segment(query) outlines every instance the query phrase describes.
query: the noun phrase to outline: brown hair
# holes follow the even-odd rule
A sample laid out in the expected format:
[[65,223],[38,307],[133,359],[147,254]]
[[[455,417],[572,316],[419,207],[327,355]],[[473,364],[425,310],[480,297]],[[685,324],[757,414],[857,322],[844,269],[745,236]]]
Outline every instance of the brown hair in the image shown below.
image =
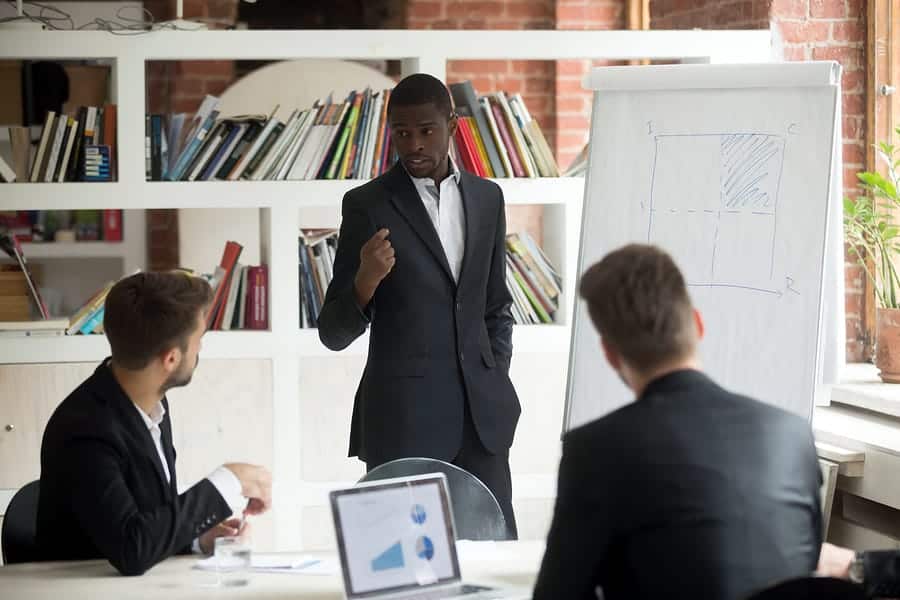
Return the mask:
[[618,352],[631,368],[646,372],[669,362],[686,358],[693,352],[697,339],[693,316],[693,309],[683,276],[671,257],[664,251],[654,246],[641,244],[630,244],[610,253],[587,270],[581,278],[579,292],[587,303],[588,311],[595,326],[606,343]]
[[155,356],[177,346],[186,351],[188,337],[195,329],[199,317],[204,314],[212,299],[212,290],[205,280],[182,272],[172,271],[139,273],[122,279],[112,287],[105,301],[104,328],[111,348],[113,361],[122,368],[137,370],[146,367]]

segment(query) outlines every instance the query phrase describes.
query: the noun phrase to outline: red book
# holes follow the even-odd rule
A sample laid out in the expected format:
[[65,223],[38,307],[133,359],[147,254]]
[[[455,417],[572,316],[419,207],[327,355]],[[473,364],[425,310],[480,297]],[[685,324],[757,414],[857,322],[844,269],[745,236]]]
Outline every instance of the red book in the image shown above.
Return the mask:
[[481,177],[487,177],[488,173],[482,161],[474,135],[471,128],[473,124],[466,118],[464,118],[459,121],[463,129],[463,134],[466,145],[467,143],[468,152],[475,170],[474,173]]
[[236,242],[232,241],[228,241],[225,246],[222,258],[219,266],[225,271],[222,280],[216,288],[212,304],[207,316],[207,329],[211,329],[220,328],[223,315],[224,315],[224,305],[227,299],[228,291],[234,269],[242,250],[242,246]]
[[123,213],[121,209],[104,209],[102,215],[102,223],[103,239],[106,241],[122,241],[123,237]]
[[268,330],[268,271],[266,265],[248,267],[248,288],[246,314],[246,328],[256,330]]

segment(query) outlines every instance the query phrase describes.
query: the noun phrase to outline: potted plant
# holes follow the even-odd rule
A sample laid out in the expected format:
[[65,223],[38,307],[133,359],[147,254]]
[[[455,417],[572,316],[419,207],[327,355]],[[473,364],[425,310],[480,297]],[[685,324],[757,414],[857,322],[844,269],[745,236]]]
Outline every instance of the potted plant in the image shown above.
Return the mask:
[[[887,164],[887,177],[875,172],[861,172],[857,174],[862,189],[869,193],[853,199],[844,198],[844,233],[850,255],[856,258],[874,287],[877,303],[875,341],[875,365],[879,368],[881,380],[891,383],[900,383],[900,276],[894,261],[900,254],[900,197],[898,193],[898,170],[900,166],[900,149],[886,142],[877,145],[877,156]],[[900,127],[896,131],[900,136]]]

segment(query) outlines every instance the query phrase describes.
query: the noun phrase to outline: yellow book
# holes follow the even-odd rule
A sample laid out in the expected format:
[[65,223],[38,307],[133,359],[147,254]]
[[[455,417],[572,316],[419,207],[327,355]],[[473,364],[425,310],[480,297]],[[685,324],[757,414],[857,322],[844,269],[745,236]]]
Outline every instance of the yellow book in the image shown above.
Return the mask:
[[487,155],[486,149],[480,132],[477,126],[477,122],[474,117],[463,117],[466,121],[475,141],[478,153],[483,167],[484,167],[488,177],[496,177],[491,164]]

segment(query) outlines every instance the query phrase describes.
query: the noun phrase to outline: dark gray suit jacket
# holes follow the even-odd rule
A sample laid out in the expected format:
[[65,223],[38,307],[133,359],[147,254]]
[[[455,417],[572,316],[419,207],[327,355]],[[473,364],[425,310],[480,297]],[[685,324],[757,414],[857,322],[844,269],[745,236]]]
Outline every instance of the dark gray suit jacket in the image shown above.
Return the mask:
[[719,600],[737,600],[780,580],[810,575],[816,569],[822,538],[819,492],[821,478],[811,428],[805,420],[769,405],[728,392],[697,371],[678,371],[653,381],[637,401],[566,435],[560,468],[557,503],[534,599],[595,599],[595,587],[602,587],[606,600],[680,598]]
[[[329,349],[342,350],[371,326],[367,364],[356,395],[349,452],[374,465],[398,458],[418,455],[452,461],[460,448],[466,400],[479,436],[488,451],[501,452],[510,448],[521,407],[508,375],[512,346],[511,297],[505,281],[505,219],[503,194],[497,185],[461,170],[460,188],[465,214],[465,250],[458,284],[454,281],[440,239],[408,174],[399,164],[384,175],[344,195],[343,216],[333,275],[318,322],[320,339]],[[360,262],[360,249],[379,228],[389,228],[397,264],[379,286],[370,304],[361,310],[355,299],[353,284]]]

